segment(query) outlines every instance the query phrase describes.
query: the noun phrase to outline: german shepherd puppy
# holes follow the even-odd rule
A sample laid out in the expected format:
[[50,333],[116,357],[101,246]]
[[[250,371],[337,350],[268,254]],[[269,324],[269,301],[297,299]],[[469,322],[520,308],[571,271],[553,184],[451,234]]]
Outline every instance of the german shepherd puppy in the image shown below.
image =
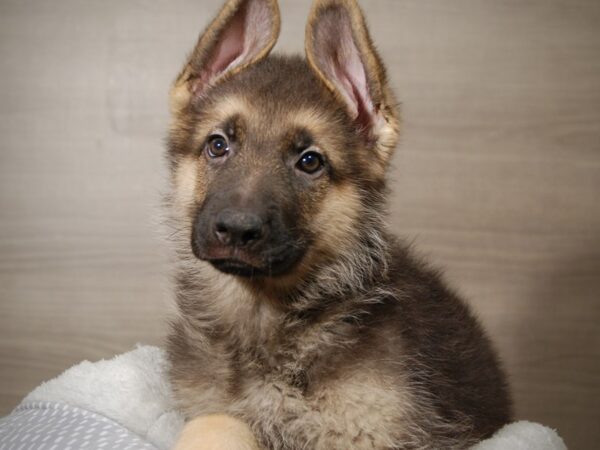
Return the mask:
[[172,381],[179,406],[189,421],[179,444],[180,448],[351,449],[463,449],[490,435],[512,418],[506,380],[487,337],[467,307],[440,279],[437,273],[415,258],[386,228],[386,172],[399,135],[398,109],[381,60],[373,45],[362,12],[354,0],[315,0],[305,33],[306,57],[268,56],[279,34],[280,20],[277,0],[229,0],[204,32],[172,88],[171,100],[172,120],[168,153],[172,177],[172,214],[177,232],[177,297],[179,313],[168,342]]

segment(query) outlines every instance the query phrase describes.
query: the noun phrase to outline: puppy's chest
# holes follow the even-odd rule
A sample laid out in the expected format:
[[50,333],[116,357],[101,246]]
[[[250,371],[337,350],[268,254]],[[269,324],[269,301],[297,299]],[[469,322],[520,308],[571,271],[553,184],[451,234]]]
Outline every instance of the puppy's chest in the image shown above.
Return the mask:
[[[378,440],[392,441],[398,429],[397,421],[402,415],[402,394],[398,385],[372,369],[367,369],[356,361],[350,361],[351,353],[334,355],[322,349],[309,356],[301,348],[261,355],[258,359],[246,356],[236,363],[228,412],[244,418],[263,439],[266,448],[284,448],[273,443],[274,436],[285,436],[286,442],[298,442],[293,448],[309,445],[314,448],[373,448]],[[337,440],[334,445],[327,442],[333,436],[349,440],[346,447],[340,447]]]
[[252,348],[244,348],[238,349],[230,355],[229,366],[231,368],[230,389],[232,400],[245,398],[254,395],[258,390],[268,397],[281,395],[301,397],[305,397],[309,388],[309,371],[316,375],[311,367],[319,356],[313,354],[309,358],[294,346],[290,346],[286,341],[258,344]]
[[256,362],[244,366],[236,371],[230,400],[231,407],[249,417],[258,417],[264,415],[269,415],[278,417],[293,410],[297,413],[307,408],[311,398],[306,371],[298,366],[293,367],[289,364],[264,365]]
[[279,376],[268,375],[262,379],[250,379],[230,404],[228,412],[242,418],[252,427],[265,449],[309,448],[322,449],[354,448],[358,449],[391,448],[398,442],[404,430],[402,425],[408,405],[396,389],[371,379],[365,374],[349,374],[346,378],[326,383],[321,383],[305,388],[291,384]]
[[[232,330],[226,346],[230,351],[227,352],[228,364],[231,369],[231,392],[241,394],[247,389],[256,389],[256,386],[275,386],[275,390],[296,391],[306,395],[309,388],[315,385],[308,380],[321,380],[326,373],[322,362],[329,357],[333,349],[331,344],[327,343],[329,337],[321,325],[305,326],[300,325],[290,326],[278,323],[273,319],[256,324],[253,328],[247,323],[244,329]],[[346,352],[336,346],[338,359]]]

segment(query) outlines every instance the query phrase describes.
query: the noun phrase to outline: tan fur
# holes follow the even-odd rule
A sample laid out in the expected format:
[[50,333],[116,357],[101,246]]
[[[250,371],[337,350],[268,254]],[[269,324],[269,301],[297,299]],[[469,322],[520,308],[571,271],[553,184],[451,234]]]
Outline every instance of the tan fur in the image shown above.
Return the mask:
[[[240,337],[246,345],[251,345],[248,339],[260,341],[273,325],[277,313],[274,303],[259,296],[247,284],[233,276],[221,273],[208,264],[202,264],[201,270],[206,280],[212,284],[208,295],[211,297],[207,303],[207,314],[215,314],[220,324]],[[244,317],[251,317],[256,320],[239,320]]]
[[349,184],[345,185],[332,187],[322,201],[322,206],[311,224],[314,233],[320,237],[314,248],[309,251],[293,274],[272,280],[273,286],[281,289],[285,287],[298,284],[302,278],[311,268],[325,257],[331,257],[347,250],[349,246],[355,245],[351,238],[355,233],[354,223],[358,218],[361,208],[360,200],[354,187]]
[[351,240],[350,238],[356,233],[354,223],[359,219],[359,215],[362,208],[361,201],[355,187],[350,184],[345,184],[340,186],[334,186],[330,189],[322,203],[322,207],[319,212],[314,218],[312,225],[316,233],[321,236],[320,243],[339,252],[344,251]]
[[197,418],[187,423],[180,435],[176,444],[173,450],[259,450],[259,447],[249,427],[242,422],[229,416],[223,415],[211,415]]
[[[343,428],[337,429],[337,435],[323,434],[317,439],[316,448],[326,449],[341,448],[340,435],[346,441],[344,448],[370,449],[375,448],[392,448],[398,445],[400,436],[405,433],[391,418],[407,416],[411,411],[402,411],[402,407],[409,408],[412,400],[399,394],[395,402],[389,402],[390,394],[397,385],[398,380],[387,380],[374,373],[369,373],[368,369],[363,372],[354,374],[347,379],[342,380],[332,388],[325,389],[315,397],[315,404],[327,404],[331,409],[334,416],[341,416],[345,418]],[[377,416],[373,415],[363,406],[366,399],[378,412]],[[337,420],[333,420],[331,424],[326,424],[324,428],[335,429]]]
[[202,179],[198,175],[198,167],[199,163],[198,159],[192,156],[186,156],[180,160],[174,173],[173,181],[175,192],[173,207],[177,208],[179,215],[185,216],[189,214],[190,209],[199,198],[203,197],[202,193],[205,185]]
[[240,95],[231,95],[220,100],[217,106],[211,109],[209,119],[198,124],[195,133],[195,141],[199,146],[208,135],[216,131],[219,124],[229,118],[238,115],[247,118],[252,118],[257,112],[246,98]]
[[[188,81],[191,75],[189,67],[186,67],[181,73],[171,87],[169,94],[169,106],[172,117],[175,117],[189,104],[192,94],[188,86]],[[176,129],[178,125],[173,124],[171,128]]]
[[281,448],[300,449],[302,445],[315,450],[350,449],[367,450],[377,448],[393,448],[408,431],[399,424],[388,421],[399,416],[409,415],[411,411],[402,412],[402,405],[410,406],[411,402],[396,395],[397,381],[385,380],[375,374],[362,374],[338,380],[333,384],[318,388],[308,398],[297,390],[291,388],[282,380],[273,380],[269,379],[257,384],[236,403],[231,406],[231,412],[244,411],[250,424],[268,423],[274,429],[285,426],[287,430],[287,440],[281,444]]

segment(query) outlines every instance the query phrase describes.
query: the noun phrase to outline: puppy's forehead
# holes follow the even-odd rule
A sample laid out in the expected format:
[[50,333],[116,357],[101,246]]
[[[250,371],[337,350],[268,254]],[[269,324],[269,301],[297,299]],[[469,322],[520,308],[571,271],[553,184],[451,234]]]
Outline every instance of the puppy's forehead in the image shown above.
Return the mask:
[[249,117],[255,114],[254,108],[250,102],[242,96],[236,95],[229,95],[219,97],[203,108],[203,113],[199,118],[196,128],[196,136],[201,139],[215,131],[215,129],[235,117]]
[[309,134],[317,144],[326,145],[339,131],[339,123],[332,114],[317,104],[312,105],[308,103],[295,104],[282,100],[267,98],[259,99],[255,96],[242,93],[231,93],[213,100],[206,110],[196,129],[196,137],[202,139],[233,119],[238,119],[243,127],[244,132],[254,134],[253,138],[277,141],[288,138],[297,133]]
[[314,128],[317,133],[324,130],[323,123],[328,120],[327,114],[316,105],[296,105],[292,103],[271,98],[257,98],[249,93],[230,93],[214,99],[207,106],[202,116],[199,131],[229,119],[236,116],[242,117],[251,126],[255,124],[265,128],[274,128],[278,125],[299,126]]

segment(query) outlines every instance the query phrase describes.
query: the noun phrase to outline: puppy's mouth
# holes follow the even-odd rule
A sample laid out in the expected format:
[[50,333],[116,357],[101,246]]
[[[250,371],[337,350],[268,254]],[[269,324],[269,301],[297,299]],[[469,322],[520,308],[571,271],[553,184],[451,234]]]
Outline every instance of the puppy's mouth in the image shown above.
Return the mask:
[[255,277],[264,276],[265,274],[262,269],[237,259],[211,259],[209,261],[215,268],[224,273],[244,277]]
[[262,267],[262,262],[260,258],[253,254],[247,251],[235,248],[216,246],[208,246],[206,247],[198,246],[193,243],[192,247],[194,255],[199,259],[207,262],[223,273],[245,277],[255,277],[264,275]]
[[203,251],[197,247],[193,246],[194,253],[196,257],[209,263],[218,270],[227,274],[250,278],[269,277],[275,277],[287,274],[292,271],[302,257],[304,251],[293,246],[285,246],[272,250],[267,254],[257,255],[246,251],[242,251],[238,249],[234,250],[226,248],[213,248],[207,251]]

